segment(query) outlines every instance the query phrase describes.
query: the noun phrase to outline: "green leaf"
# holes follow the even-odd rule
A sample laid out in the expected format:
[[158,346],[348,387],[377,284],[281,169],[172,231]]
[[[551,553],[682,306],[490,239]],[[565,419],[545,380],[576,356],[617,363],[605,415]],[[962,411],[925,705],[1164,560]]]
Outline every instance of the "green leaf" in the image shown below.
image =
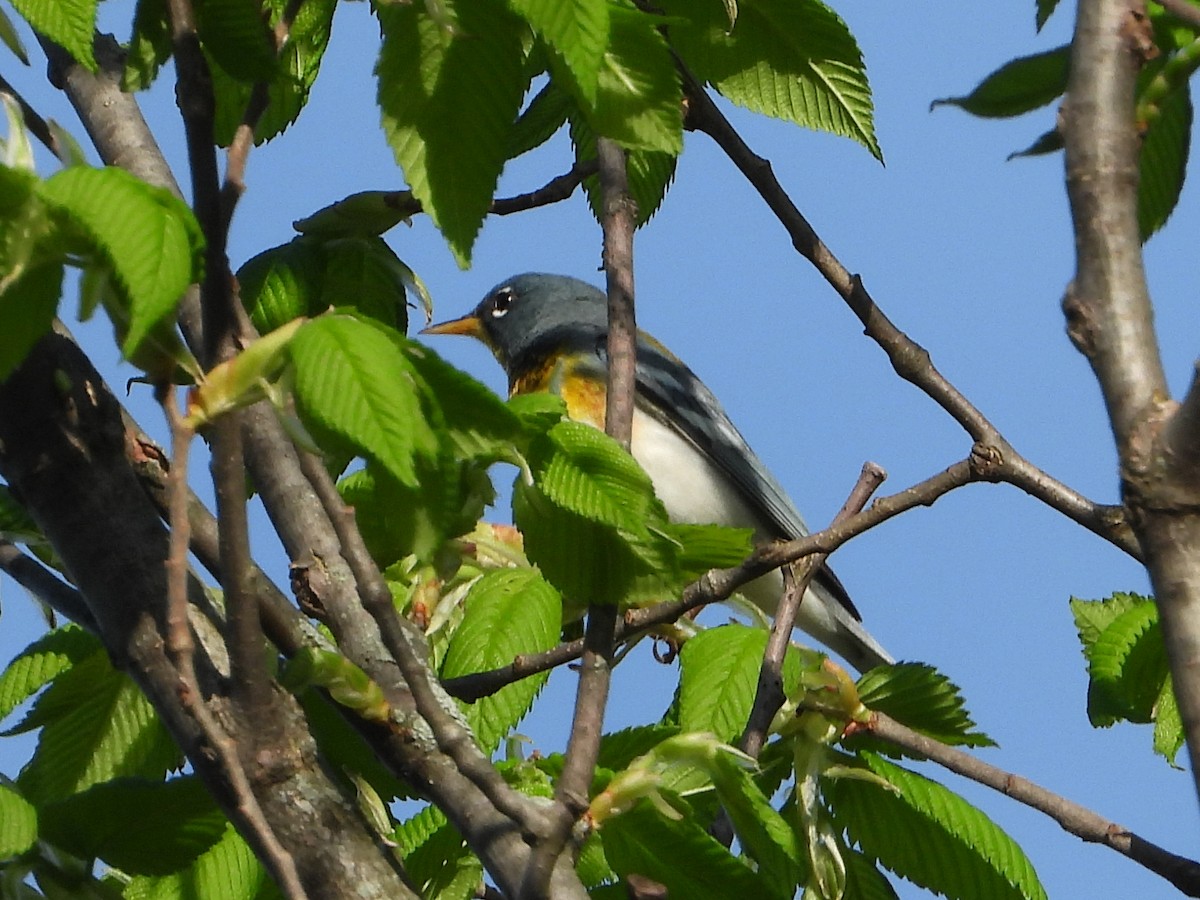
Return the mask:
[[509,0],[510,7],[527,22],[533,31],[558,53],[574,80],[575,87],[588,103],[596,103],[598,73],[609,36],[609,6],[607,0]]
[[[473,585],[466,599],[466,616],[452,637],[440,673],[442,678],[451,678],[509,665],[517,656],[549,650],[557,643],[562,623],[562,599],[536,569],[504,569],[487,572]],[[499,691],[470,705],[462,704],[466,716],[484,752],[490,754],[522,718],[545,683],[549,673],[541,673],[507,685]]]
[[575,106],[571,96],[551,79],[539,92],[528,105],[518,119],[511,134],[506,156],[511,159],[534,149],[549,140],[567,121],[568,113]]
[[1042,900],[1046,895],[1031,864],[1019,846],[978,809],[941,785],[867,752],[861,758],[869,770],[886,779],[897,791],[890,791],[869,780],[842,777],[824,785],[836,821],[868,857],[917,884],[952,898]]
[[122,892],[127,900],[192,900],[211,897],[223,900],[277,900],[281,895],[244,841],[232,827],[228,826],[221,839],[183,871],[164,876],[135,876]]
[[858,680],[859,698],[865,706],[884,713],[913,729],[946,744],[973,747],[997,746],[992,739],[975,729],[975,724],[968,714],[959,687],[931,666],[919,663],[899,663],[892,666],[876,668]]
[[[337,0],[306,0],[299,7],[288,31],[288,41],[280,53],[273,78],[268,81],[268,105],[255,127],[254,140],[257,145],[281,133],[296,119],[306,104],[329,40]],[[238,79],[219,65],[211,65],[216,106],[214,129],[217,144],[228,146],[245,114],[254,86]],[[287,0],[267,0],[272,28],[279,22],[289,5]]]
[[[764,629],[732,624],[709,629],[690,639],[680,651],[679,725],[683,731],[712,732],[723,741],[734,742],[740,737],[746,725],[753,702],[768,635]],[[784,662],[784,691],[789,692],[797,685],[804,663],[798,650],[790,646]]]
[[110,167],[99,169],[75,166],[58,172],[40,185],[39,192],[83,230],[107,260],[129,303],[128,332],[122,337],[122,350],[127,357],[132,356],[153,328],[171,317],[186,288],[201,278],[203,241],[198,224],[185,204],[165,190],[148,185],[123,170]]
[[166,0],[137,0],[131,40],[127,47],[121,85],[123,91],[134,92],[146,89],[153,83],[161,67],[172,54],[173,48],[166,4]]
[[434,897],[447,900],[467,900],[474,895],[482,879],[482,865],[469,849],[457,829],[445,820],[445,816],[434,807],[428,807],[415,817],[396,828],[396,839],[404,858],[405,871],[424,897]]
[[322,208],[310,215],[293,223],[293,227],[302,234],[322,236],[326,238],[343,237],[368,237],[379,236],[402,222],[410,221],[412,213],[404,207],[412,202],[411,193],[400,191],[367,190],[355,193]]
[[1059,0],[1037,0],[1036,27],[1038,31],[1040,31],[1054,11],[1058,4]]
[[325,261],[321,242],[300,236],[285,244],[268,249],[246,261],[237,271],[241,300],[257,330],[263,335],[296,318],[315,315],[321,311],[321,296]]
[[38,811],[20,795],[15,789],[6,784],[0,783],[0,868],[2,861],[20,855],[33,846],[38,837]]
[[412,192],[444,235],[461,267],[469,263],[472,246],[484,219],[504,163],[510,135],[527,84],[521,38],[524,23],[498,3],[475,3],[444,0],[443,6],[454,27],[446,28],[417,5],[385,5],[377,9],[385,39],[377,67],[378,97],[385,134]]
[[1142,140],[1139,165],[1138,221],[1143,242],[1164,226],[1177,205],[1184,183],[1189,155],[1193,113],[1188,83],[1184,81],[1180,86],[1168,94],[1158,105],[1158,115],[1148,126]]
[[411,272],[384,241],[377,237],[346,237],[327,241],[325,245],[325,266],[322,301],[328,307],[351,307],[403,333],[408,327],[407,307],[405,302],[407,282]]
[[[635,228],[645,224],[659,209],[674,177],[677,160],[677,154],[655,150],[633,149],[626,152],[626,166],[630,196],[636,207]],[[577,164],[596,160],[595,136],[588,123],[577,115],[572,117],[570,132],[576,152]],[[584,179],[583,183],[593,215],[600,221],[604,203],[598,174]]]
[[302,693],[299,698],[304,710],[305,717],[316,741],[322,757],[333,771],[352,772],[364,779],[384,801],[411,796],[411,789],[388,770],[379,760],[360,732],[350,725],[346,718],[324,694],[311,689]]
[[1121,719],[1142,723],[1152,721],[1157,701],[1169,676],[1169,668],[1158,622],[1158,610],[1152,601],[1144,601],[1119,615],[1100,634],[1088,652],[1090,681],[1088,699],[1089,720],[1096,726],[1108,726]]
[[204,49],[224,71],[238,80],[250,83],[270,81],[276,70],[276,57],[273,37],[262,15],[262,4],[253,0],[205,0],[196,7],[197,28]]
[[898,900],[898,896],[891,884],[870,858],[855,850],[843,848],[842,854],[846,867],[846,890],[844,897],[850,900]]
[[428,388],[430,398],[438,404],[456,456],[462,459],[480,459],[490,461],[511,457],[511,446],[521,432],[521,422],[510,408],[485,385],[446,362],[432,350],[416,342],[405,342],[401,348],[416,373]]
[[637,577],[658,571],[670,564],[670,544],[657,528],[666,521],[665,512],[654,494],[648,477],[628,453],[602,431],[581,423],[561,421],[531,444],[527,458],[535,479],[531,485],[519,474],[513,494],[514,520],[524,535],[527,555],[572,604],[617,603],[628,596]]
[[415,457],[435,458],[438,452],[438,441],[421,409],[410,364],[397,345],[380,328],[347,315],[330,315],[308,322],[297,333],[288,347],[295,367],[295,386],[300,416],[313,435],[326,434],[352,446],[386,470],[402,484],[418,487]]
[[75,625],[67,625],[48,633],[27,647],[13,659],[0,677],[0,720],[6,717],[21,703],[33,695],[58,675],[79,662],[102,651],[99,639]]
[[0,9],[0,41],[26,66],[30,65],[30,61],[24,46],[16,29],[8,15]]
[[711,772],[718,796],[733,825],[742,849],[756,861],[758,871],[771,886],[773,896],[793,897],[796,887],[806,880],[804,856],[795,832],[787,821],[771,804],[769,799],[760,789],[749,772],[728,755],[717,755]]
[[877,159],[883,160],[874,131],[872,99],[861,53],[851,31],[835,13],[818,0],[762,0],[739,3],[736,23],[731,29],[725,10],[716,3],[695,4],[682,0],[665,0],[661,5],[669,16],[681,19],[671,30],[673,45],[694,73],[731,101],[749,109],[810,128],[848,137],[864,145]]
[[[750,869],[692,818],[686,815],[675,821],[662,815],[648,801],[641,801],[632,810],[606,821],[600,832],[606,858],[614,870],[623,878],[635,873],[665,885],[670,896],[698,900],[727,900],[731,897],[774,897],[765,879]],[[670,853],[663,853],[661,848],[670,848]]]
[[39,338],[50,331],[61,294],[64,270],[60,262],[49,262],[25,268],[17,278],[7,283],[0,300],[0,381],[6,378],[25,357]]
[[29,23],[33,29],[61,46],[77,61],[92,73],[97,72],[97,65],[93,54],[92,41],[96,24],[97,0],[12,0],[12,5]]
[[626,768],[634,759],[647,753],[663,741],[678,734],[680,730],[678,726],[657,724],[631,727],[603,735],[601,739],[597,767],[616,771]]
[[1083,649],[1086,658],[1090,655],[1092,647],[1108,627],[1117,619],[1128,611],[1144,604],[1153,602],[1150,598],[1130,593],[1116,593],[1101,601],[1087,600],[1073,597],[1070,601],[1070,607]]
[[598,78],[595,104],[583,103],[589,125],[596,134],[615,140],[627,149],[655,150],[676,157],[682,150],[682,98],[679,77],[666,42],[658,28],[661,20],[622,3],[610,6],[611,32],[608,50],[604,54]]
[[955,105],[978,117],[1004,118],[1018,116],[1049,104],[1065,92],[1069,73],[1069,44],[1054,49],[1012,60],[988,76],[968,95],[935,100],[931,106]]
[[123,776],[159,778],[170,768],[178,764],[179,751],[149,703],[129,677],[112,669],[104,652],[97,652],[80,661],[56,679],[51,687],[39,697],[26,719],[9,733],[41,727],[37,749],[17,780],[24,795],[37,805],[64,798],[99,783]]
[[163,782],[134,779],[121,779],[102,783],[59,802],[47,804],[40,809],[41,837],[80,858],[99,858],[128,874],[164,875],[182,869],[220,840],[227,826],[225,817],[196,776],[185,776]]
[[1163,756],[1172,767],[1176,765],[1175,760],[1185,741],[1185,733],[1180,713],[1173,689],[1172,681],[1169,677],[1164,683],[1156,705],[1153,750]]

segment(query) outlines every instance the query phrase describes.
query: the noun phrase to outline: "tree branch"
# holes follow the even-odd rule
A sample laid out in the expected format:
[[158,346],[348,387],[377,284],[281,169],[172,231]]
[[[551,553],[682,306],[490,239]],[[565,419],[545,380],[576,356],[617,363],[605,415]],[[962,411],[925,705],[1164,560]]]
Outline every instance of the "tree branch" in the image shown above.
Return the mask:
[[852,275],[830,250],[780,186],[768,161],[752,152],[692,74],[679,62],[689,103],[687,127],[708,134],[752,184],[791,237],[795,249],[809,261],[843,299],[863,325],[866,334],[884,350],[898,375],[918,387],[939,405],[976,441],[975,455],[988,460],[989,480],[1009,482],[1034,496],[1137,559],[1142,557],[1136,538],[1116,508],[1094,503],[1025,460],[974,405],[933,366],[929,353],[895,326],[877,305],[858,276]]
[[1143,4],[1134,0],[1087,0],[1079,5],[1066,102],[1062,111],[1067,183],[1076,237],[1076,276],[1062,301],[1072,339],[1091,364],[1104,396],[1121,464],[1123,497],[1143,548],[1159,613],[1194,779],[1200,779],[1200,583],[1200,471],[1200,395],[1194,384],[1183,405],[1171,402],[1153,327],[1153,310],[1145,279],[1137,215],[1140,139],[1134,118],[1136,81],[1141,65],[1156,49]]
[[1000,792],[1052,818],[1066,831],[1089,842],[1102,844],[1126,856],[1164,878],[1188,896],[1200,897],[1200,864],[1162,849],[1092,811],[1025,779],[984,762],[957,748],[949,746],[912,730],[883,713],[873,712],[866,730],[880,738],[909,751],[926,757],[956,773]]
[[0,539],[0,568],[34,596],[52,609],[94,633],[98,633],[98,625],[78,591],[60,579],[36,560],[28,556],[8,540]]

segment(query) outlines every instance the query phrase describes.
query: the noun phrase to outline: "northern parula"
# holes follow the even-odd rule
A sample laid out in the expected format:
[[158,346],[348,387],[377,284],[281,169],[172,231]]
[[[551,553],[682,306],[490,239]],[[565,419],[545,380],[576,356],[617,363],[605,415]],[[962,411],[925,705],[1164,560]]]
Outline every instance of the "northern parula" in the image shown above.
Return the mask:
[[[648,474],[670,518],[676,522],[753,528],[757,540],[792,539],[808,533],[803,517],[730,420],[715,396],[684,363],[647,334],[638,332],[636,394],[631,453]],[[607,296],[593,285],[564,275],[522,274],[498,284],[468,315],[424,329],[424,334],[465,334],[479,339],[490,348],[508,375],[510,394],[549,390],[561,396],[572,419],[605,428]],[[844,587],[828,567],[822,567],[811,583],[800,606],[797,625],[862,671],[894,660],[866,630]],[[769,614],[776,610],[784,583],[777,570],[743,586],[741,593]]]

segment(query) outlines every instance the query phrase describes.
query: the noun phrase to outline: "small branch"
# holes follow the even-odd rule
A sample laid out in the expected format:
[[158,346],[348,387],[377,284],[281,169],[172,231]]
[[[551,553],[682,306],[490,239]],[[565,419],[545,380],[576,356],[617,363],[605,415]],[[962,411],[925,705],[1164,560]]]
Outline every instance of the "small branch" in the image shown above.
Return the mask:
[[0,568],[34,596],[57,612],[94,633],[98,633],[98,626],[83,598],[78,591],[60,579],[36,560],[26,555],[10,541],[0,539]]
[[912,730],[883,713],[873,712],[867,730],[876,736],[908,751],[920,754],[956,773],[1000,792],[1052,818],[1066,831],[1089,842],[1102,844],[1126,856],[1164,878],[1188,896],[1200,897],[1200,864],[1165,850],[1091,811],[1026,779],[986,763],[957,748],[949,746]]
[[752,152],[682,61],[678,61],[689,103],[687,127],[709,134],[758,192],[788,233],[796,250],[810,261],[863,324],[865,333],[885,351],[897,374],[919,388],[944,409],[978,444],[986,447],[990,470],[989,480],[1014,484],[1139,560],[1143,557],[1137,540],[1118,508],[1094,503],[1025,460],[974,405],[934,367],[928,352],[893,324],[873,300],[858,276],[852,275],[825,244],[779,184],[768,161]]
[[[798,572],[790,579],[775,617],[759,674],[754,704],[738,746],[750,756],[757,758],[764,744],[769,726],[785,700],[782,684],[783,662],[800,605],[810,582],[827,558],[827,553],[818,552],[804,558]],[[886,472],[876,464],[869,462],[864,465],[848,498],[831,523],[831,528],[841,525],[861,510],[886,477]],[[790,571],[790,567],[784,567],[785,577]]]
[[[489,214],[505,216],[567,200],[585,179],[597,173],[600,167],[594,159],[575,163],[568,172],[553,178],[542,186],[531,191],[506,198],[495,198],[489,205]],[[385,194],[385,202],[405,219],[423,212],[423,205],[408,191],[394,191]]]
[[[981,479],[973,474],[972,460],[963,460],[932,477],[900,492],[877,500],[867,509],[849,517],[839,524],[795,540],[762,546],[738,566],[711,570],[685,589],[681,598],[626,612],[616,629],[615,640],[622,641],[656,626],[673,622],[691,610],[726,600],[738,588],[768,572],[817,552],[830,553],[855,536],[911,508],[930,505],[946,493]],[[494,693],[507,684],[580,658],[585,643],[582,639],[562,644],[550,650],[517,658],[509,666],[448,680],[442,685],[452,696],[471,702]]]
[[0,93],[8,94],[14,99],[20,108],[25,128],[64,164],[69,162],[69,157],[61,146],[47,123],[16,89],[0,74]]

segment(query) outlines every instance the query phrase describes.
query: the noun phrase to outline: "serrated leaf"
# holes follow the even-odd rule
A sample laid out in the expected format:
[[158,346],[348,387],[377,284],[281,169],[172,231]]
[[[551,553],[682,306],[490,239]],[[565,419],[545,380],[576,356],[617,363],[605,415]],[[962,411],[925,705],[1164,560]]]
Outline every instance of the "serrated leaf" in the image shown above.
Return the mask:
[[137,0],[133,23],[133,33],[126,50],[121,86],[123,91],[136,92],[150,87],[162,66],[173,52],[166,4],[166,0]]
[[77,663],[101,651],[101,644],[95,636],[74,625],[67,625],[48,633],[27,647],[11,661],[0,677],[0,720],[8,716],[16,706],[33,695],[58,675]]
[[246,261],[237,271],[241,299],[256,329],[263,335],[294,319],[319,313],[325,260],[321,242],[301,237],[262,252]]
[[429,389],[430,399],[438,404],[456,456],[462,459],[481,459],[489,461],[509,457],[511,444],[520,435],[521,423],[509,407],[487,387],[466,373],[450,365],[433,351],[416,342],[405,342],[403,351],[416,373]]
[[609,6],[606,0],[509,0],[510,7],[528,23],[532,30],[548,44],[560,56],[574,80],[575,86],[587,103],[596,102],[598,69],[609,38]]
[[1144,723],[1152,720],[1156,702],[1169,675],[1169,668],[1158,622],[1158,610],[1153,602],[1145,601],[1128,609],[1109,623],[1092,645],[1088,654],[1090,682],[1088,697],[1088,714],[1093,726],[1105,726],[1121,719]]
[[718,755],[710,772],[719,798],[733,825],[742,849],[756,861],[758,871],[771,886],[773,896],[793,897],[797,886],[806,882],[803,850],[791,826],[773,806],[746,769],[727,755]]
[[601,737],[597,767],[616,771],[626,768],[634,759],[647,753],[663,741],[678,734],[681,730],[677,725],[651,725],[635,726],[606,734]]
[[250,83],[270,81],[276,70],[276,56],[272,35],[262,15],[262,4],[256,0],[205,0],[196,7],[197,27],[203,47],[222,69],[236,79]]
[[[169,319],[188,286],[200,278],[203,241],[198,224],[185,204],[165,190],[148,185],[123,170],[111,167],[96,169],[76,166],[60,171],[39,185],[39,194],[65,214],[85,232],[110,265],[129,302],[127,331],[122,338],[122,352],[130,358],[153,328]],[[121,328],[125,322],[115,322]]]
[[[288,40],[280,52],[274,77],[268,81],[268,105],[256,124],[254,138],[256,144],[269,140],[284,131],[298,116],[306,104],[329,40],[337,0],[308,0],[300,5],[288,30]],[[254,86],[234,77],[218,65],[211,65],[216,109],[214,136],[219,145],[228,146],[244,116]],[[270,26],[274,27],[289,7],[287,0],[269,0],[266,4],[270,11]]]
[[410,188],[445,237],[461,267],[469,263],[472,246],[485,217],[504,162],[511,132],[527,84],[521,42],[522,22],[498,3],[463,3],[447,0],[442,5],[455,24],[449,30],[417,5],[386,5],[377,9],[385,39],[377,67],[379,104],[385,133]]
[[874,131],[872,100],[861,52],[845,22],[819,0],[772,0],[740,5],[736,23],[731,29],[724,11],[716,4],[694,4],[679,0],[667,0],[661,5],[668,14],[685,20],[672,28],[673,45],[696,75],[711,84],[728,100],[752,110],[814,129],[848,137],[862,144],[878,159],[883,159]]
[[0,359],[0,381],[4,380],[25,357],[39,338],[50,331],[62,291],[64,268],[60,262],[48,262],[23,269],[18,277],[7,283],[0,298]]
[[323,758],[334,771],[352,772],[365,780],[384,801],[411,796],[411,788],[386,769],[366,742],[362,734],[348,723],[346,718],[325,695],[318,691],[305,691],[299,698],[307,721]]
[[[548,650],[557,643],[562,624],[562,599],[536,569],[505,569],[487,572],[473,585],[465,601],[467,614],[452,636],[440,673],[444,679],[497,668],[509,664],[518,656]],[[542,673],[513,683],[473,704],[461,704],[484,753],[490,754],[526,713],[548,677],[548,673]]]
[[[636,209],[635,228],[645,224],[659,209],[673,180],[678,156],[672,153],[654,150],[634,149],[626,152],[626,168],[629,192]],[[571,118],[571,136],[576,152],[577,165],[593,161],[596,157],[595,136],[588,123],[577,115]],[[600,220],[604,202],[598,174],[584,179],[583,184],[593,216]]]
[[20,795],[15,789],[5,784],[0,784],[0,862],[7,859],[20,855],[33,846],[38,837],[38,811]]
[[402,848],[416,837],[420,839],[404,853],[405,871],[418,888],[422,897],[445,898],[449,900],[467,900],[472,897],[482,880],[482,865],[467,846],[460,833],[438,811],[424,812],[416,818],[426,820],[416,827],[410,824],[399,827],[406,831],[405,840],[400,841]]
[[579,423],[563,420],[531,443],[527,458],[535,480],[531,485],[519,474],[513,491],[513,519],[524,535],[527,557],[541,568],[547,579],[575,606],[597,603],[615,604],[629,597],[637,578],[672,566],[671,543],[655,528],[667,518],[654,494],[648,477],[618,444],[598,429]]
[[1069,45],[1064,45],[1047,51],[1011,60],[989,75],[969,95],[935,100],[931,106],[953,105],[979,117],[1001,118],[1018,116],[1047,105],[1065,92],[1069,73]]
[[1175,760],[1179,751],[1184,745],[1186,736],[1176,698],[1174,694],[1172,681],[1169,677],[1164,683],[1155,707],[1154,716],[1155,724],[1153,742],[1153,750],[1165,758],[1170,765],[1176,766]]
[[29,23],[33,29],[61,46],[77,61],[92,73],[98,71],[92,47],[93,33],[95,29],[98,0],[12,0],[12,5]]
[[227,820],[196,776],[186,776],[163,782],[134,779],[121,779],[103,783],[55,803],[46,804],[40,811],[41,836],[58,847],[81,858],[99,858],[129,874],[164,875],[184,868],[223,837]]
[[682,107],[679,77],[667,44],[659,30],[661,20],[623,4],[610,6],[611,30],[608,49],[604,52],[598,78],[595,105],[584,102],[588,123],[596,134],[615,140],[628,150],[637,149],[655,151],[675,156],[682,150]]
[[222,900],[277,900],[281,895],[244,841],[232,827],[228,826],[221,839],[184,871],[165,876],[135,876],[124,889],[124,896],[130,900],[191,900],[195,898],[218,897]]
[[968,714],[959,687],[930,665],[918,663],[899,663],[892,666],[876,668],[858,680],[859,699],[869,708],[883,712],[905,725],[946,744],[976,747],[997,746],[992,739],[975,729],[975,724]]
[[1153,602],[1150,598],[1130,593],[1116,593],[1103,600],[1089,600],[1072,597],[1069,603],[1085,657],[1089,655],[1092,647],[1107,627],[1127,611],[1148,602]]
[[30,713],[17,729],[23,731],[38,726],[42,728],[34,755],[17,780],[23,793],[38,806],[123,775],[159,778],[178,762],[179,752],[151,705],[127,676],[112,669],[105,654],[100,651],[82,660],[57,678],[52,686],[39,697]]
[[307,235],[315,235],[327,238],[344,237],[369,237],[381,235],[402,222],[409,221],[411,215],[403,209],[405,200],[411,201],[411,196],[406,192],[375,190],[357,192],[324,207],[304,218],[292,223],[295,230]]
[[569,110],[574,107],[574,102],[568,93],[551,79],[539,92],[527,106],[514,125],[506,155],[510,160],[546,143],[566,122]]
[[896,793],[865,780],[841,778],[824,785],[836,821],[868,857],[919,885],[952,898],[1042,900],[1047,896],[1023,850],[983,813],[940,784],[867,752],[861,756],[868,768],[897,788]]
[[[709,629],[690,639],[680,651],[679,725],[683,731],[707,731],[728,742],[737,741],[745,728],[753,702],[768,637],[767,630],[732,624]],[[790,691],[798,682],[803,664],[799,652],[789,647],[784,664],[784,691]]]
[[871,859],[853,849],[844,849],[843,858],[846,864],[846,892],[844,896],[853,900],[898,900],[895,889]]
[[24,46],[16,29],[8,15],[0,8],[0,41],[24,64],[28,66],[30,62]]
[[329,315],[304,324],[288,346],[296,370],[294,383],[300,416],[313,434],[326,433],[356,448],[406,486],[418,487],[415,457],[437,458],[438,442],[421,409],[410,366],[395,342],[377,327],[346,315]]
[[[674,821],[662,815],[648,801],[641,801],[631,810],[606,821],[600,832],[606,858],[614,871],[624,878],[635,873],[663,884],[671,897],[687,898],[691,900],[727,900],[731,897],[774,897],[765,880],[733,855],[695,820],[686,816]],[[661,848],[670,848],[670,853],[663,853]]]
[[386,243],[378,237],[346,237],[329,240],[325,243],[325,267],[321,302],[330,307],[352,307],[402,333],[407,330],[406,282],[410,272]]
[[1158,116],[1149,125],[1143,137],[1139,159],[1138,220],[1141,238],[1143,242],[1164,226],[1176,207],[1184,184],[1189,156],[1193,114],[1189,85],[1185,81],[1158,103]]

